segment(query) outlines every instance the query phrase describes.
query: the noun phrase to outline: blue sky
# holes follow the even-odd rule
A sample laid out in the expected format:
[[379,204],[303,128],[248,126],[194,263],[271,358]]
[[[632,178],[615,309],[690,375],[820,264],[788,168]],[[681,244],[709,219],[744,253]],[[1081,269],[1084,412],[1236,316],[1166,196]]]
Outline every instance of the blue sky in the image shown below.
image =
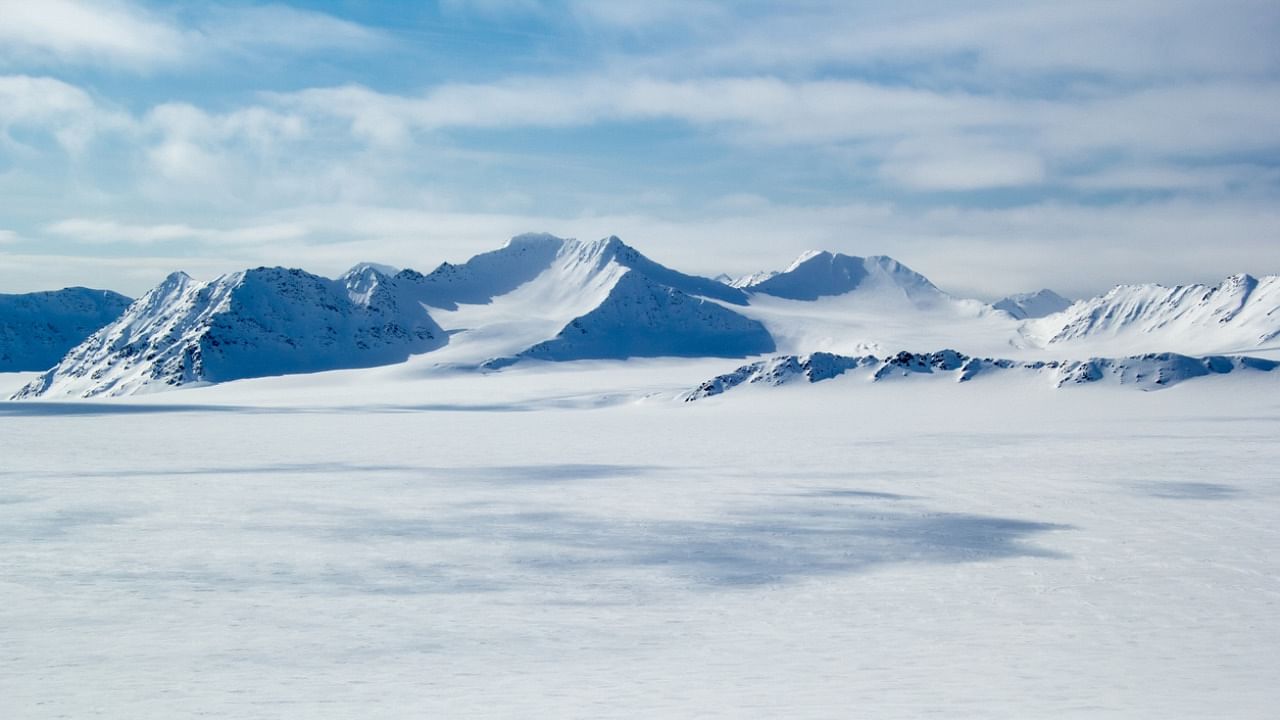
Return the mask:
[[932,2],[901,3],[522,0],[168,4],[121,0],[0,0],[0,292],[85,284],[139,293],[176,268],[202,277],[258,264],[285,264],[331,275],[362,259],[426,269],[498,246],[512,233],[536,230],[587,239],[616,233],[662,263],[709,274],[780,267],[806,248],[895,256],[954,292],[986,297],[1045,286],[1079,296],[1122,282],[1214,281],[1232,272],[1280,273],[1280,8],[1274,1]]

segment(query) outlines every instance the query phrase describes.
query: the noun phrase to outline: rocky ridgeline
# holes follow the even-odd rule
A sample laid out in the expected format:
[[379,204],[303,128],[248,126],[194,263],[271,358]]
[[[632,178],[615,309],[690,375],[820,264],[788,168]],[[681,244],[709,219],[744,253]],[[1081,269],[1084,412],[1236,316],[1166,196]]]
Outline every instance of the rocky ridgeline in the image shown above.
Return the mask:
[[779,386],[795,382],[816,383],[860,370],[870,382],[925,376],[951,377],[955,382],[966,382],[983,373],[1016,372],[1046,375],[1056,387],[1103,382],[1134,386],[1146,390],[1166,388],[1190,379],[1239,371],[1270,372],[1280,366],[1280,362],[1258,358],[1219,356],[1194,357],[1172,353],[1157,353],[1118,358],[1094,358],[1083,360],[1018,361],[1009,359],[973,357],[949,349],[930,353],[901,352],[884,358],[872,355],[850,356],[819,352],[801,356],[785,355],[751,363],[707,381],[683,396],[688,402],[722,394],[741,385]]

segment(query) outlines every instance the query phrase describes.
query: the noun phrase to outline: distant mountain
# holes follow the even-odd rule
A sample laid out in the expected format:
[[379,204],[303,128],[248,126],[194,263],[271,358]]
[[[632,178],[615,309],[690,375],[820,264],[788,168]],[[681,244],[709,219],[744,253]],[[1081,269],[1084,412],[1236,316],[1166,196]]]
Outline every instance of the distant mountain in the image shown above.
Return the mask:
[[1041,318],[1060,312],[1071,306],[1072,301],[1067,299],[1048,289],[1042,289],[1036,292],[1011,295],[992,303],[993,307],[1006,312],[1013,317],[1020,320]]
[[423,278],[424,301],[433,306],[453,310],[460,304],[487,304],[497,297],[507,294],[547,273],[558,275],[571,285],[582,284],[612,266],[633,270],[664,286],[673,288],[690,295],[707,297],[735,305],[745,305],[748,297],[743,292],[712,279],[684,274],[654,262],[614,236],[597,241],[587,242],[561,238],[547,234],[525,234],[513,238],[501,249],[480,254],[459,265],[444,263]]
[[521,357],[550,360],[675,356],[684,357],[739,357],[769,352],[775,349],[774,341],[763,325],[705,299],[693,297],[678,289],[660,284],[639,271],[631,270],[622,275],[601,304],[590,312],[573,320],[553,339],[540,343],[520,353]]
[[1120,358],[1096,358],[1085,360],[1019,362],[1007,359],[976,358],[951,350],[929,353],[902,352],[886,357],[841,355],[821,352],[803,356],[790,355],[775,357],[745,365],[732,372],[711,379],[686,394],[683,399],[691,401],[719,395],[743,385],[779,386],[795,382],[815,383],[848,374],[857,374],[866,382],[928,376],[948,378],[956,382],[967,382],[981,374],[1027,374],[1044,376],[1056,387],[1104,382],[1149,390],[1162,389],[1190,379],[1239,371],[1268,373],[1280,368],[1280,362],[1257,358],[1214,356],[1196,358],[1172,353],[1151,354]]
[[1050,316],[1028,324],[1028,332],[1048,347],[1080,347],[1090,351],[1125,352],[1157,349],[1191,353],[1248,351],[1280,341],[1280,276],[1255,277],[1242,274],[1229,277],[1216,286],[1198,284],[1168,287],[1153,284],[1118,286],[1102,296],[1075,303],[1062,314]]
[[482,254],[461,265],[444,264],[421,279],[424,302],[447,311],[438,316],[446,328],[454,332],[455,354],[465,353],[470,345],[490,353],[484,367],[501,367],[523,359],[563,360],[668,356],[707,356],[740,357],[774,350],[774,342],[762,325],[741,315],[736,309],[747,305],[747,294],[712,279],[684,274],[652,261],[616,237],[584,242],[542,234],[517,236],[499,250]]
[[894,290],[912,302],[932,302],[943,297],[943,293],[922,275],[886,256],[857,257],[823,251],[812,251],[802,255],[785,270],[775,274],[764,276],[742,287],[752,294],[765,294],[787,299],[811,301],[822,297],[842,295],[861,290]]
[[[745,357],[784,352],[783,358],[746,366],[737,373],[825,376],[872,367],[875,381],[903,371],[954,372],[960,381],[991,369],[1115,378],[1160,387],[1156,379],[1224,367],[1221,361],[1177,359],[1280,347],[1280,277],[1233,276],[1217,286],[1130,285],[1073,304],[1048,290],[1006,298],[994,304],[949,296],[922,275],[886,256],[857,257],[827,252],[807,252],[783,271],[724,282],[679,272],[653,261],[616,237],[585,241],[528,233],[459,264],[444,263],[428,274],[363,262],[335,280],[283,268],[256,268],[200,283],[178,272],[119,314],[125,299],[101,291],[71,290],[56,303],[41,295],[43,304],[0,296],[0,333],[9,367],[37,367],[32,348],[46,352],[41,365],[56,365],[18,394],[22,397],[119,395],[251,377],[390,364],[430,351],[434,366],[496,369],[520,362],[649,357]],[[911,346],[962,347],[973,353],[1075,359],[1035,363],[946,354],[900,358],[885,351]],[[101,317],[78,325],[63,320],[91,315],[101,306]],[[80,338],[58,361],[53,358]]]
[[779,274],[779,271],[762,271],[737,277],[733,277],[726,274],[721,274],[717,279],[726,284],[732,287],[739,288],[746,288],[758,284]]
[[132,301],[128,297],[110,291],[74,287],[61,290],[20,294],[0,294],[0,372],[45,370],[53,366],[73,347],[85,340],[89,335],[118,317]]
[[116,396],[171,387],[244,378],[388,364],[443,345],[446,336],[414,296],[416,290],[379,275],[365,291],[352,298],[352,280],[334,281],[297,270],[278,268],[259,268],[227,275],[202,284],[183,273],[175,273],[126,309],[123,315],[71,350],[60,363],[19,392],[17,397],[56,396]]

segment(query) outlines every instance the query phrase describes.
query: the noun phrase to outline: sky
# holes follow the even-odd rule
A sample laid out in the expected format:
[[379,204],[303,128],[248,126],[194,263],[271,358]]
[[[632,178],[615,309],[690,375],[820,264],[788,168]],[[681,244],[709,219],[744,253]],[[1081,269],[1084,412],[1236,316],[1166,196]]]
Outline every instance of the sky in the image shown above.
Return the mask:
[[1045,287],[1079,298],[1125,282],[1215,282],[1232,273],[1280,274],[1280,4],[1274,0],[975,2],[494,0],[156,3],[137,0],[0,0],[0,293],[83,285],[140,294],[176,269],[204,278],[256,265],[286,265],[332,276],[363,260],[424,270],[498,247],[513,234],[535,230],[588,240],[615,234],[664,265],[708,275],[782,268],[806,249],[893,256],[955,294],[986,298]]

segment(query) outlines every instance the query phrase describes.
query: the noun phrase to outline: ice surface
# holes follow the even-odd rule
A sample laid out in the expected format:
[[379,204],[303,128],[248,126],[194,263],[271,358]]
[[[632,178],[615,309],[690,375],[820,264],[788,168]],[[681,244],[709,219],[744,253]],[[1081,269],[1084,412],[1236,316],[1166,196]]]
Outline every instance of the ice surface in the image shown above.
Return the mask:
[[1152,394],[1095,384],[1069,393],[999,374],[976,383],[802,383],[720,402],[680,403],[675,397],[726,362],[696,359],[518,365],[496,374],[415,374],[414,364],[250,380],[125,400],[0,404],[0,629],[0,715],[17,718],[682,717],[1205,717],[1268,718],[1277,705],[1280,512],[1274,468],[1280,463],[1280,399],[1274,374],[1222,374]]

